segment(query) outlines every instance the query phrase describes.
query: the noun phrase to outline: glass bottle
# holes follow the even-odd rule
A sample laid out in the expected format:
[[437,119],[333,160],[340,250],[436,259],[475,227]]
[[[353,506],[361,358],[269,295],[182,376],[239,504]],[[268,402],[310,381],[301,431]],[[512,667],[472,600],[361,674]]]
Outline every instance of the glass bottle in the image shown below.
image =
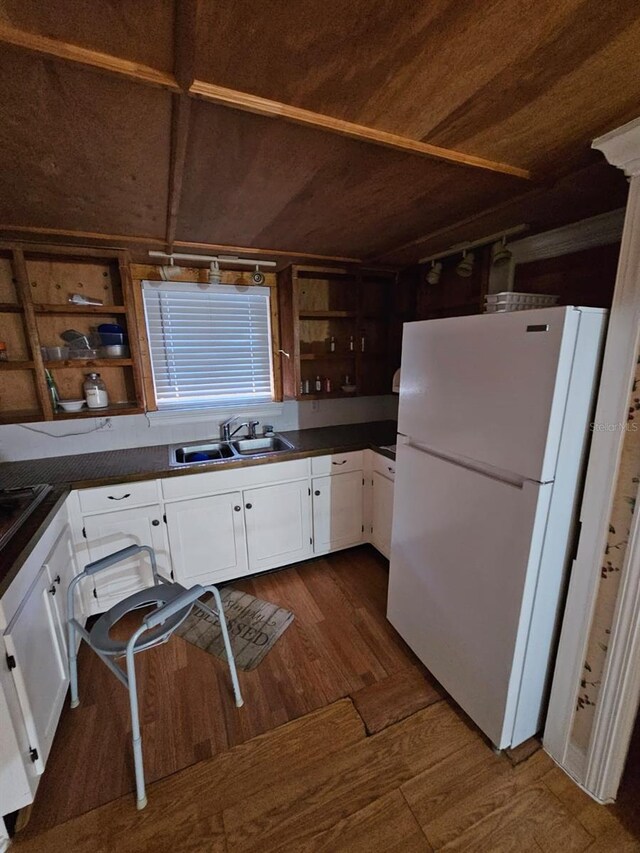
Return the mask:
[[99,373],[89,373],[86,377],[83,387],[84,393],[88,408],[93,409],[102,408],[106,408],[109,404],[106,386]]

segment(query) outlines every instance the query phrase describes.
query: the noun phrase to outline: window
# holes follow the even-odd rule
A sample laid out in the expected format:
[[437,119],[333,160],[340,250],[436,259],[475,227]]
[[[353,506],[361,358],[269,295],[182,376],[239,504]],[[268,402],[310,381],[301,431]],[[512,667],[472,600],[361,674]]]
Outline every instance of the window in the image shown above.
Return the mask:
[[172,410],[227,406],[234,407],[243,404],[270,403],[273,399],[273,375],[271,354],[270,291],[269,287],[244,287],[143,281],[143,296],[157,406],[161,410]]

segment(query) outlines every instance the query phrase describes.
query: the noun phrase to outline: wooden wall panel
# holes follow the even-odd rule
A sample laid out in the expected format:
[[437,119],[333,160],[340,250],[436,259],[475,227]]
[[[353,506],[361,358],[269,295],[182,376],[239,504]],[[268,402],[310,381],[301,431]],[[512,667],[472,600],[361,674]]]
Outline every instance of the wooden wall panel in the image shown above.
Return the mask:
[[198,101],[193,105],[187,157],[190,166],[184,180],[177,235],[178,239],[260,246],[322,253],[365,257],[386,243],[399,241],[420,231],[439,227],[452,218],[459,218],[504,199],[522,187],[522,181],[503,175],[443,163],[374,146],[319,131]]
[[164,71],[171,71],[173,64],[173,44],[174,0],[120,0],[108,2],[92,0],[54,0],[50,3],[39,0],[1,0],[0,5],[0,21],[16,28],[145,64]]
[[0,172],[3,177],[0,198],[0,223],[153,236],[163,236],[166,216],[169,154],[170,95],[159,89],[137,85],[125,80],[47,60],[5,46],[0,53],[0,101],[3,110],[0,125]]
[[610,308],[612,300],[620,248],[620,243],[615,243],[557,257],[517,265],[515,270],[514,289],[518,291],[559,295],[559,304]]

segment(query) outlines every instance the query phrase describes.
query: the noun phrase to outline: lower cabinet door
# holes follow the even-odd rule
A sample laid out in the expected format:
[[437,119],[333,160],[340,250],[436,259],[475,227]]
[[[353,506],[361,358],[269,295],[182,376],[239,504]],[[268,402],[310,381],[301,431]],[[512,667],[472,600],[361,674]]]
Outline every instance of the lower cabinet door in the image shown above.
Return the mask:
[[43,567],[34,585],[7,628],[4,635],[9,664],[13,676],[29,739],[30,755],[36,773],[42,773],[49,752],[68,685],[68,679],[64,648],[60,642],[58,622],[53,593],[55,586],[50,580],[47,569]]
[[181,501],[165,505],[170,546],[176,580],[188,586],[198,583],[211,583],[237,577],[247,573],[247,559],[245,539],[243,500],[240,491],[225,494]]
[[[131,545],[149,545],[155,550],[159,573],[169,576],[171,570],[168,552],[166,547],[161,508],[155,505],[89,516],[84,519],[84,526],[90,557],[93,561]],[[129,595],[153,583],[150,564],[147,554],[140,554],[93,576],[95,593],[99,610],[105,610]]]
[[312,555],[311,523],[311,505],[307,479],[243,491],[250,572],[254,572],[301,561]]
[[372,508],[372,521],[371,542],[385,557],[390,558],[393,512],[394,482],[378,473],[373,471]]
[[[46,558],[45,565],[51,585],[61,644],[66,653],[67,647],[67,590],[71,581],[76,574],[76,562],[74,546],[70,526],[66,525]],[[81,605],[77,587],[76,588],[76,618],[81,612]]]
[[361,470],[331,476],[317,477],[312,480],[313,501],[314,547],[315,552],[322,553],[359,544],[363,541],[363,484]]

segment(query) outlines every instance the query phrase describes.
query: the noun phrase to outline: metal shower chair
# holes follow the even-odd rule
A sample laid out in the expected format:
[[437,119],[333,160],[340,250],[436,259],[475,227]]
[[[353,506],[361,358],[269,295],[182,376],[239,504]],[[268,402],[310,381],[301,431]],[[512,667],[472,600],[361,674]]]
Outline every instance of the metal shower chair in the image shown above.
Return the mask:
[[[159,575],[154,550],[148,546],[132,545],[88,564],[70,583],[67,591],[68,641],[71,699],[71,708],[79,706],[77,668],[76,634],[86,641],[129,692],[136,786],[137,808],[142,810],[147,804],[145,787],[134,655],[168,641],[173,633],[189,615],[196,601],[206,593],[212,593],[215,599],[217,612],[201,602],[197,606],[219,619],[237,707],[241,707],[243,703],[221,598],[218,589],[213,585],[197,585],[188,589]],[[129,596],[101,615],[88,632],[75,618],[74,605],[74,589],[82,580],[142,552],[148,553],[151,564],[154,585]],[[108,635],[112,626],[126,614],[136,609],[154,604],[158,608],[143,618],[142,623],[128,640],[115,640]],[[115,663],[117,657],[126,658],[126,671]]]

